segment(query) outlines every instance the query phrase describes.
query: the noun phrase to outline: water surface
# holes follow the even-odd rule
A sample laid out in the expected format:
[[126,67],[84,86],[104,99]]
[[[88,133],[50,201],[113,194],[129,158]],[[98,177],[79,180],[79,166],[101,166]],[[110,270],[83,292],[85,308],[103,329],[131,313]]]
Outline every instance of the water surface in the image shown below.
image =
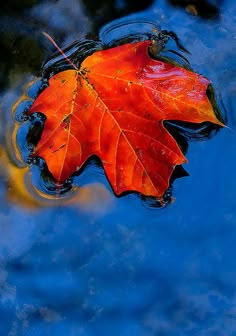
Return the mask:
[[[207,336],[236,335],[236,261],[236,208],[235,191],[236,187],[235,168],[236,159],[235,76],[235,26],[236,10],[234,1],[212,1],[218,8],[218,16],[202,17],[189,14],[184,7],[173,7],[169,2],[162,0],[145,3],[150,7],[136,7],[129,1],[102,1],[98,9],[91,1],[28,1],[24,8],[13,4],[2,7],[0,24],[1,44],[0,69],[1,96],[0,149],[1,162],[0,169],[0,335],[75,335],[154,336],[200,335]],[[101,169],[92,166],[85,170],[80,178],[84,183],[79,192],[66,201],[45,200],[40,206],[31,189],[28,193],[22,188],[25,168],[16,168],[11,155],[5,130],[12,129],[11,106],[22,93],[22,87],[40,73],[41,63],[54,52],[53,46],[42,36],[41,31],[46,31],[63,47],[88,33],[94,37],[102,25],[123,15],[132,15],[132,18],[153,21],[163,29],[175,32],[184,46],[191,52],[188,59],[193,69],[211,79],[219,101],[226,111],[228,129],[224,129],[209,140],[190,142],[187,154],[188,164],[184,166],[190,176],[175,180],[173,187],[173,195],[177,200],[163,209],[152,209],[138,197],[132,194],[119,198],[115,197]]]

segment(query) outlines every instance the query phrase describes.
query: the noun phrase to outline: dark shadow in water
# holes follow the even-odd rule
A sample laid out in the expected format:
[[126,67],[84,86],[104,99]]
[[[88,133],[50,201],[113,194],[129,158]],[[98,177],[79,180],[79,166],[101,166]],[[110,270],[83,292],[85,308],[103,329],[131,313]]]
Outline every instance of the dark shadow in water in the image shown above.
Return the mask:
[[9,0],[11,1],[1,2],[1,15],[14,15],[18,16],[24,11],[29,8],[33,7],[35,5],[41,1],[35,0],[26,0],[22,1],[14,0]]
[[5,2],[1,2],[0,15],[0,51],[1,49],[0,58],[0,86],[1,90],[8,86],[10,79],[9,75],[13,72],[15,74],[22,74],[27,72],[29,73],[38,74],[40,70],[40,65],[43,60],[44,51],[42,47],[38,42],[37,26],[32,21],[29,16],[26,21],[24,18],[27,10],[28,10],[41,1],[34,0],[26,0],[24,1],[12,0]]
[[0,50],[4,52],[0,52],[0,84],[1,90],[8,86],[11,79],[10,75],[13,71],[15,75],[16,74],[22,74],[26,73],[39,74],[40,68],[40,63],[43,59],[43,51],[35,39],[35,36],[29,35],[26,30],[22,29],[23,25],[16,33],[17,27],[14,28],[15,24],[9,25],[9,19],[6,26],[3,25],[3,20],[1,23],[1,16],[0,19]]

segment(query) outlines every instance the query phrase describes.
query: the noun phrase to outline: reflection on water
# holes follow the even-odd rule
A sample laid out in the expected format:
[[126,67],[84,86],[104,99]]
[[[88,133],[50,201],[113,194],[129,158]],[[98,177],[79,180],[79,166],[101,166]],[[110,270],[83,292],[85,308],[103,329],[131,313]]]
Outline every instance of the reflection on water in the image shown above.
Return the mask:
[[[86,22],[77,18],[77,26],[68,31],[65,24],[60,30],[61,20],[53,27],[40,9],[37,13],[35,8],[41,4],[56,16],[63,1],[53,2],[47,1],[39,2],[30,9],[16,15],[11,11],[0,20],[2,50],[9,51],[0,55],[2,89],[1,93],[0,136],[1,143],[0,180],[0,335],[112,335],[117,336],[136,335],[141,336],[168,335],[234,335],[236,322],[235,252],[236,240],[235,191],[236,187],[235,170],[236,151],[235,126],[235,106],[233,98],[235,83],[232,42],[234,37],[235,3],[231,0],[221,2],[221,15],[218,21],[204,20],[169,5],[167,1],[158,0],[147,10],[135,15],[144,19],[156,20],[162,29],[176,32],[182,43],[191,53],[188,57],[193,69],[211,79],[226,108],[230,130],[224,130],[208,141],[190,143],[188,171],[190,176],[174,183],[174,193],[178,200],[165,209],[158,211],[149,209],[133,195],[117,199],[112,194],[105,178],[99,169],[84,171],[84,177],[90,184],[82,200],[54,204],[50,206],[29,205],[26,194],[19,192],[24,168],[16,168],[6,152],[5,130],[13,124],[10,115],[12,103],[22,94],[22,85],[30,81],[31,75],[38,71],[42,60],[51,54],[47,43],[40,38],[41,31],[47,31],[61,44],[75,40],[82,30],[79,22]],[[117,6],[135,13],[135,4],[131,7],[129,0],[112,2],[113,9]],[[36,48],[20,48],[21,44],[18,39],[20,32],[22,39],[34,40]],[[94,16],[91,25],[98,25],[103,15],[98,4],[98,21]],[[90,20],[81,4],[78,0],[75,6],[80,6],[83,19]],[[35,62],[28,61],[27,55],[35,55]],[[61,18],[68,18],[68,12],[61,11]],[[69,7],[74,1],[67,1]]]

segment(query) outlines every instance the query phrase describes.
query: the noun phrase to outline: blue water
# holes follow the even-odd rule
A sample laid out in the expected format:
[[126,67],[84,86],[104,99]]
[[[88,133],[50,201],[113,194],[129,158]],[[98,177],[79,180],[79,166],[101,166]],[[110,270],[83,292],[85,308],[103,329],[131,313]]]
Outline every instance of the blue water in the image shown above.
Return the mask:
[[[152,6],[140,12],[135,16],[157,21],[163,29],[174,30],[191,54],[188,58],[194,70],[211,79],[221,104],[225,108],[228,128],[223,129],[209,140],[190,142],[187,157],[189,162],[185,167],[190,176],[175,181],[173,192],[176,201],[163,209],[151,209],[139,198],[132,194],[119,198],[114,196],[106,179],[100,169],[91,167],[84,171],[79,181],[84,184],[72,200],[55,202],[45,201],[42,207],[24,202],[24,196],[10,197],[14,192],[14,175],[10,182],[2,161],[0,165],[0,336],[47,335],[89,336],[98,335],[127,336],[183,336],[187,335],[214,336],[236,336],[236,183],[235,170],[236,158],[235,75],[235,28],[236,10],[234,1],[212,1],[220,8],[220,17],[216,19],[204,19],[188,14],[182,7],[174,8],[166,0],[152,2]],[[40,35],[41,30],[47,31],[62,45],[77,39],[93,29],[94,19],[80,2],[60,0],[39,2],[22,12],[1,14],[0,34],[7,34],[9,44],[5,43],[6,53],[10,44],[14,58],[2,60],[12,67],[4,72],[4,87],[1,92],[0,140],[3,147],[7,145],[5,134],[10,118],[11,106],[22,91],[22,85],[39,72],[42,60],[51,54],[52,48]],[[35,60],[21,56],[23,48],[19,41],[18,34],[35,41]],[[121,1],[116,3],[121,9],[127,2]],[[42,53],[37,51],[44,47]]]

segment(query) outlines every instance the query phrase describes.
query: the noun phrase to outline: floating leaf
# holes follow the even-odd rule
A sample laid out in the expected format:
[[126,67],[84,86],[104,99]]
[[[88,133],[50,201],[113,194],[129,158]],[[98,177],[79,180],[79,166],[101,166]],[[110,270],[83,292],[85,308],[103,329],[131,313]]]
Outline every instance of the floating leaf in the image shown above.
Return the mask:
[[38,97],[30,109],[29,114],[40,112],[47,116],[41,138],[35,149],[33,155],[42,157],[56,181],[62,182],[79,170],[88,159],[94,155],[100,158],[107,176],[114,191],[118,195],[126,191],[135,191],[147,196],[162,197],[169,185],[169,181],[175,166],[183,164],[186,160],[176,141],[163,125],[163,121],[168,120],[182,121],[194,123],[210,122],[222,126],[224,125],[216,118],[211,104],[206,94],[206,90],[209,84],[209,80],[200,75],[177,66],[151,58],[149,54],[149,49],[151,41],[132,43],[109,49],[95,52],[83,61],[78,70],[67,70],[59,73],[50,78],[49,85]]

